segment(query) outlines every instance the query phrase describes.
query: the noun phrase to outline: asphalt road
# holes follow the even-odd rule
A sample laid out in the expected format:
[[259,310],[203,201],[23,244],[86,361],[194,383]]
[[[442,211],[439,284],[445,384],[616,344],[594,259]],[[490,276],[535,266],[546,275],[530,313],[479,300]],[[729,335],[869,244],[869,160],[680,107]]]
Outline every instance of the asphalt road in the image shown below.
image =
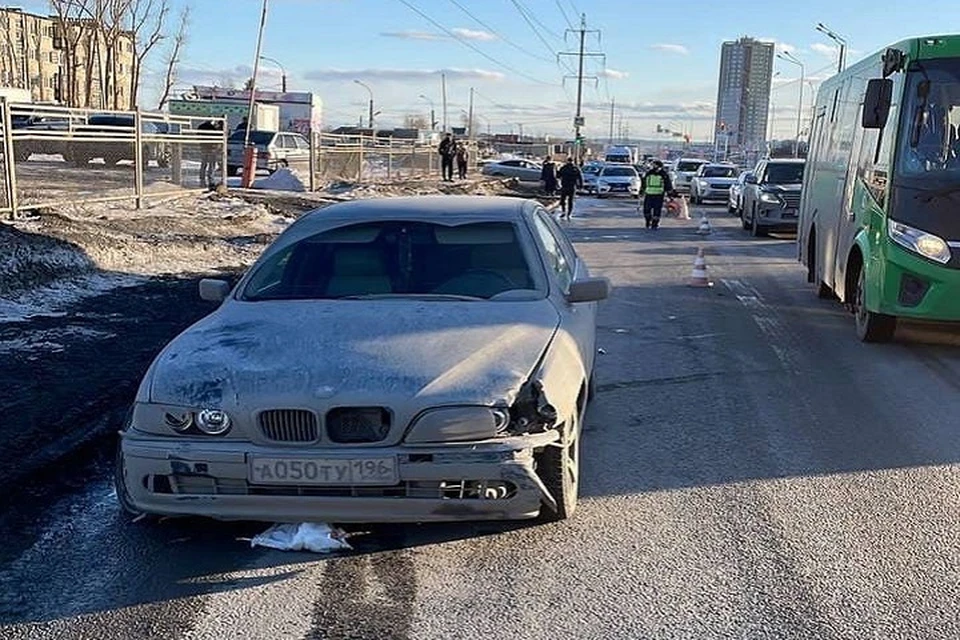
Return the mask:
[[[600,393],[588,416],[583,451],[583,502],[574,521],[548,526],[465,525],[376,527],[355,536],[356,553],[334,558],[251,549],[245,540],[264,525],[176,521],[132,524],[117,512],[109,483],[109,463],[98,459],[63,467],[0,515],[0,638],[314,638],[321,639],[666,638],[960,638],[960,489],[960,341],[957,330],[907,328],[893,345],[858,344],[850,318],[837,304],[817,299],[797,263],[791,238],[752,239],[722,209],[710,208],[713,235],[697,236],[695,221],[668,220],[659,231],[645,231],[628,204],[582,198],[569,230],[595,271],[609,276],[617,287],[600,312]],[[704,246],[712,288],[686,287],[697,246]]]

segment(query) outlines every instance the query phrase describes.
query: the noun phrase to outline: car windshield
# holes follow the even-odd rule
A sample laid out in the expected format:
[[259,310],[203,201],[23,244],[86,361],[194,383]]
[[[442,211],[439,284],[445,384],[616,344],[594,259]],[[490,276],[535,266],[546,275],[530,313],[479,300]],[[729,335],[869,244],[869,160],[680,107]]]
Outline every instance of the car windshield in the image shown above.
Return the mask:
[[701,165],[702,167],[703,162],[689,161],[680,161],[677,165],[677,171],[686,172],[694,172],[698,170]]
[[243,294],[243,300],[323,299],[385,297],[431,297],[473,299],[488,299],[507,291],[537,289],[515,225],[509,222],[478,222],[454,225],[392,220],[358,223],[322,232],[299,241],[267,258],[251,275]]
[[900,155],[897,169],[900,176],[932,182],[947,179],[955,182],[960,174],[960,57],[915,62],[909,73],[904,99],[906,107],[903,111],[903,123],[900,129]]
[[631,167],[608,167],[603,170],[602,177],[637,177],[636,171]]
[[598,174],[602,167],[595,165],[586,165],[582,168],[582,172],[586,174]]
[[708,166],[703,169],[703,177],[724,178],[735,178],[738,173],[737,169],[734,167],[712,166]]
[[771,163],[767,165],[765,182],[776,184],[798,184],[803,182],[804,163]]
[[[274,132],[264,131],[250,131],[250,142],[255,145],[266,146],[271,142],[275,134]],[[240,130],[232,133],[229,138],[229,142],[238,142],[242,143],[245,141],[246,131]]]

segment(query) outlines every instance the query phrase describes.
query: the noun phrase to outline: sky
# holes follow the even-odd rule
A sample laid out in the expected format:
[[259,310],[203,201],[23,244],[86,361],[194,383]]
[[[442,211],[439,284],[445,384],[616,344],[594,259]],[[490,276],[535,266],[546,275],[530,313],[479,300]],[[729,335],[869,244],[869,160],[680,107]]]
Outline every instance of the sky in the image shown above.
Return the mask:
[[[837,68],[835,43],[814,28],[821,21],[848,41],[848,64],[907,36],[960,32],[960,19],[955,0],[928,0],[923,3],[880,3],[875,0],[808,0],[789,2],[750,0],[694,0],[653,4],[627,0],[269,0],[262,54],[276,61],[261,61],[258,85],[266,89],[280,89],[280,64],[287,74],[289,91],[315,91],[323,101],[326,126],[354,125],[367,116],[370,92],[356,81],[367,84],[373,96],[377,127],[402,126],[408,116],[428,117],[432,102],[439,127],[444,122],[441,76],[446,78],[447,126],[461,126],[472,89],[478,130],[570,137],[576,108],[577,56],[557,53],[576,53],[580,37],[571,31],[585,14],[587,29],[582,109],[587,137],[608,136],[612,101],[615,134],[622,130],[634,137],[655,138],[657,126],[690,132],[696,140],[711,137],[721,42],[745,36],[776,42],[779,51],[788,51],[804,63],[806,80],[801,104],[798,66],[777,60],[771,104],[775,137],[795,136],[798,102],[805,120],[817,84]],[[193,83],[240,87],[252,73],[262,0],[169,0],[174,12],[190,6],[189,35],[176,89],[187,90]],[[144,84],[144,105],[156,102],[160,51]],[[46,13],[44,0],[26,0],[17,5]]]

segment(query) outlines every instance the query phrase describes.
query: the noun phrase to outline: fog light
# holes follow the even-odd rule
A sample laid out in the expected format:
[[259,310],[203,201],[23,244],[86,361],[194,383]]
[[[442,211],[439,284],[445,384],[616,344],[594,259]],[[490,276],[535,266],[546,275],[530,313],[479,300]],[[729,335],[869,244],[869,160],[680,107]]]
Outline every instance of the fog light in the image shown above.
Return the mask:
[[922,301],[929,289],[929,284],[928,282],[910,274],[904,274],[901,278],[898,301],[902,306],[911,307],[917,307]]
[[197,426],[200,430],[209,435],[220,435],[229,430],[231,423],[229,416],[224,412],[220,410],[203,410],[198,413],[196,417]]

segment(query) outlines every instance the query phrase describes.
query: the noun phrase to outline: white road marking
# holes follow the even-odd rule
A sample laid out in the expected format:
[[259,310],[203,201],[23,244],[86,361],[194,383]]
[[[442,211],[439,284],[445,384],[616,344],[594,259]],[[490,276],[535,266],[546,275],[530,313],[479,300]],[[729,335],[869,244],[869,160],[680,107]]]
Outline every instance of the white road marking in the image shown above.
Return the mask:
[[721,279],[721,281],[751,313],[752,318],[762,332],[768,339],[768,343],[787,372],[794,375],[800,375],[801,369],[796,355],[800,352],[799,345],[776,316],[775,311],[763,301],[762,297],[755,288],[737,279]]

